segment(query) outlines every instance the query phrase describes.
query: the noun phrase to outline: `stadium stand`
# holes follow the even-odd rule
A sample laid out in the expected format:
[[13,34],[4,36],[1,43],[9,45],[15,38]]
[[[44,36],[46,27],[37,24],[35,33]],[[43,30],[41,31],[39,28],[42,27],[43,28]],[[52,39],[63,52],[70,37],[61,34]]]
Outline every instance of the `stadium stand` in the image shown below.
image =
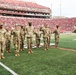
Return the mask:
[[58,19],[46,19],[32,18],[33,19],[29,18],[25,18],[21,17],[23,18],[19,17],[15,17],[5,16],[3,17],[4,16],[0,16],[0,22],[1,22],[5,23],[11,27],[12,25],[13,27],[15,23],[22,25],[27,25],[30,20],[36,29],[36,26],[41,26],[46,23],[47,24],[49,25],[52,31],[54,31],[52,30],[56,27],[54,26],[58,24],[61,28],[61,30],[59,31],[63,32],[61,33],[71,31],[72,33],[73,29],[73,28],[76,23],[76,18],[66,18],[62,19],[64,18]]

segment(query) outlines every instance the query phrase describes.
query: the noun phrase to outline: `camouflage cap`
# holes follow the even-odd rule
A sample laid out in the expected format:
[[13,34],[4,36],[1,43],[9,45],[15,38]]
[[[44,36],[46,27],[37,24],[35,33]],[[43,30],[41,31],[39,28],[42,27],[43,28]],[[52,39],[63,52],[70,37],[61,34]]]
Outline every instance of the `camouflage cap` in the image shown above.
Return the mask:
[[21,25],[19,26],[23,27],[23,25]]
[[15,24],[15,26],[21,26],[19,24]]
[[8,26],[6,26],[6,28],[11,28]]

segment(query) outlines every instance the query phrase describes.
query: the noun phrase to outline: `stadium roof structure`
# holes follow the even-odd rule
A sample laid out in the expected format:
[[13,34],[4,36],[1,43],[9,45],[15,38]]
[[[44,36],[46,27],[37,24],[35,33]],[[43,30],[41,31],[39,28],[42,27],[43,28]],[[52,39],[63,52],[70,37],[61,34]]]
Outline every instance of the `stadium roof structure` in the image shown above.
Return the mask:
[[51,11],[52,10],[48,7],[43,6],[36,3],[31,2],[27,2],[16,0],[0,0],[0,8],[4,9],[2,8],[7,9],[16,10],[27,11],[41,12],[50,13]]

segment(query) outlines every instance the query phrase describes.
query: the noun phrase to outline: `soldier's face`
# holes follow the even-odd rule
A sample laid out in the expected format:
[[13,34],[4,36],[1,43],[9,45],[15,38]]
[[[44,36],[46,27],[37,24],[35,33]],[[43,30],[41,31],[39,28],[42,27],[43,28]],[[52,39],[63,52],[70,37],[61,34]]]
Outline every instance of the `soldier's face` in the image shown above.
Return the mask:
[[4,28],[2,27],[4,26],[0,26],[0,29]]
[[18,29],[21,29],[21,26],[18,26]]
[[7,31],[9,31],[9,28],[6,28]]
[[20,29],[20,26],[16,26],[16,29]]
[[18,26],[15,26],[16,29],[18,29]]

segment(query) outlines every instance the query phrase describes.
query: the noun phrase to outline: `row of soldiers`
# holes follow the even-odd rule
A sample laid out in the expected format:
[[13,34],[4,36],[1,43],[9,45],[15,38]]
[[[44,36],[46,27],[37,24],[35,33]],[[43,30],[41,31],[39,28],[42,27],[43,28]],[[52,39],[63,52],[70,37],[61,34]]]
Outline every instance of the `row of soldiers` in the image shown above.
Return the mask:
[[[25,35],[27,39],[27,45],[28,53],[33,53],[32,49],[33,39],[34,33],[36,36],[36,47],[39,48],[40,44],[40,40],[41,34],[43,34],[44,46],[44,50],[48,50],[48,49],[50,45],[51,31],[49,28],[49,26],[45,24],[43,27],[39,27],[35,29],[33,28],[35,27],[33,27],[31,22],[29,22],[27,26],[23,26],[18,24],[15,24],[15,28],[10,31],[9,27],[7,26],[4,30],[3,28],[3,24],[0,24],[0,59],[4,59],[5,58],[4,55],[4,49],[6,49],[6,52],[11,52],[10,48],[11,44],[11,37],[13,40],[14,48],[15,52],[15,56],[20,56],[19,50],[20,52],[20,50],[23,51],[24,49],[24,45]],[[59,39],[59,28],[58,30],[59,26],[57,24],[55,31],[54,29],[55,37],[55,41],[56,39],[55,44],[56,42],[55,46],[58,47]],[[13,39],[12,37],[13,35]]]

